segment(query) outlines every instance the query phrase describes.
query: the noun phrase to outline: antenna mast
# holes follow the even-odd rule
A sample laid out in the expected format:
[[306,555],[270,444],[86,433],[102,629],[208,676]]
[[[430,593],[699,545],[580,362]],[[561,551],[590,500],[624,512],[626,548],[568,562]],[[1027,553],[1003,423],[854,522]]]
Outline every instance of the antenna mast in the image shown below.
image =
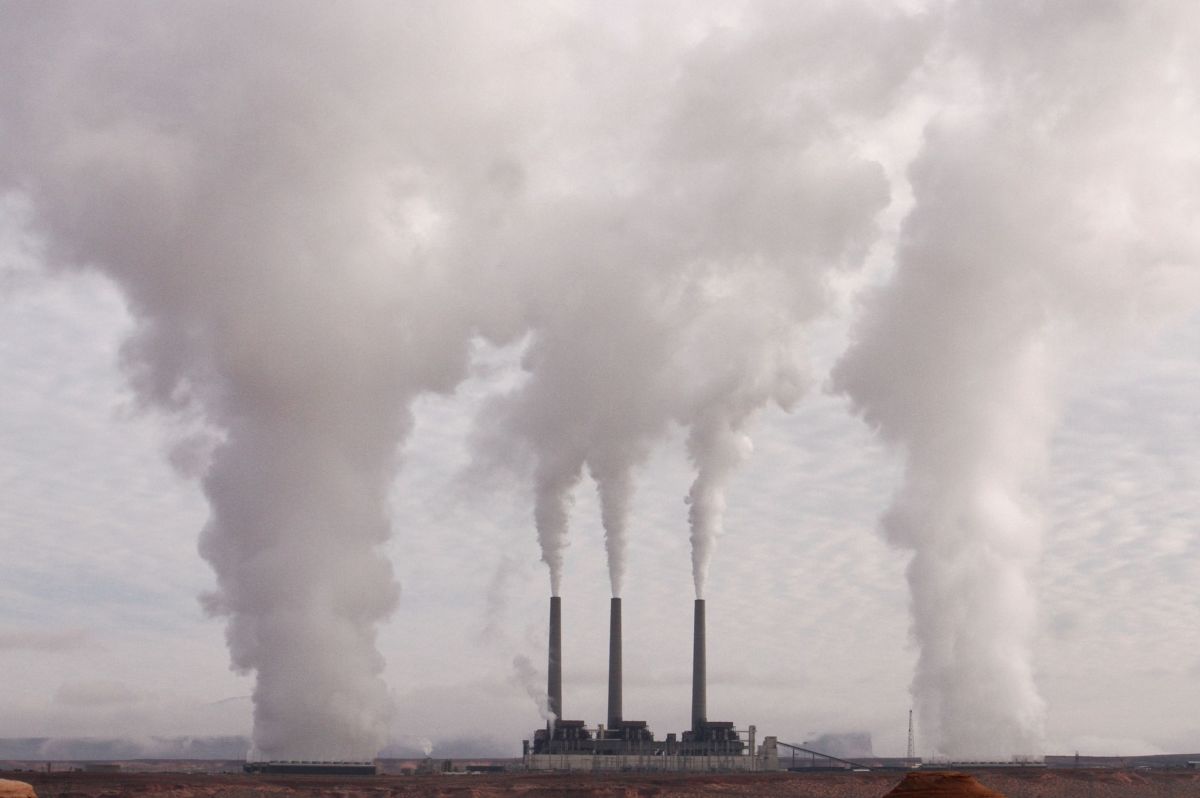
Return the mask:
[[905,755],[910,762],[915,759],[915,744],[913,722],[913,712],[911,707],[908,714],[907,754]]

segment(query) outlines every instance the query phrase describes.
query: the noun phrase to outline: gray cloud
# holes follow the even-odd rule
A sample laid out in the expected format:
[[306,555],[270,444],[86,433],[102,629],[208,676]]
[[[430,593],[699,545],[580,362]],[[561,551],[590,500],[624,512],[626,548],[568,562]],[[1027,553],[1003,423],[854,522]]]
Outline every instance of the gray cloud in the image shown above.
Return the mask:
[[138,692],[123,683],[106,680],[94,680],[68,683],[61,685],[52,698],[56,704],[86,708],[105,708],[131,705],[139,703],[142,699]]
[[[1021,712],[1037,707],[1025,677],[1035,634],[1032,567],[1044,525],[1062,537],[1041,584],[1050,617],[1079,619],[1071,636],[1042,643],[1047,697],[1077,697],[1061,677],[1075,654],[1096,654],[1099,606],[1126,636],[1120,658],[1131,674],[1182,638],[1194,489],[1192,354],[1156,355],[1163,394],[1117,388],[1104,406],[1067,414],[1074,434],[1050,437],[1066,354],[1159,323],[1193,301],[1192,79],[1189,12],[1178,4],[1055,6],[1006,16],[972,2],[912,15],[874,3],[594,10],[515,6],[501,18],[483,4],[275,8],[46,5],[4,7],[0,36],[4,149],[4,253],[63,275],[98,271],[121,288],[122,300],[75,275],[63,293],[25,294],[6,307],[3,476],[5,541],[17,556],[0,594],[24,624],[69,608],[106,629],[104,667],[140,689],[156,672],[222,670],[194,656],[210,642],[188,596],[209,587],[238,669],[255,676],[259,751],[309,756],[368,750],[403,726],[447,740],[477,722],[473,706],[500,703],[483,721],[516,739],[538,714],[519,686],[504,682],[514,652],[478,647],[472,637],[494,562],[508,556],[531,568],[538,555],[522,501],[456,478],[472,459],[514,460],[540,496],[544,556],[572,587],[569,663],[584,663],[570,706],[601,705],[595,581],[627,596],[629,703],[672,725],[687,702],[666,689],[686,667],[686,582],[711,595],[712,671],[731,675],[713,702],[795,731],[798,720],[771,698],[780,683],[809,685],[808,717],[827,728],[883,728],[902,749],[903,686],[914,651],[905,648],[900,556],[863,534],[892,491],[893,461],[845,418],[842,398],[795,403],[831,357],[820,330],[850,289],[892,259],[880,222],[916,200],[900,239],[897,280],[872,295],[841,385],[907,462],[907,482],[886,527],[891,540],[917,549],[944,509],[996,534],[966,549],[945,583],[917,565],[911,578],[919,618],[926,604],[975,607],[971,624],[1006,642],[999,683],[1019,687]],[[170,437],[177,470],[204,483],[210,516],[202,548],[218,580],[202,579],[186,539],[204,511],[145,460],[160,437]],[[498,585],[495,622],[540,647],[544,591],[522,578]],[[89,438],[110,405],[130,401],[103,376],[117,337],[137,404],[171,412]],[[997,674],[970,663],[934,680],[925,659],[918,682],[927,697]],[[1014,599],[1001,613],[976,566],[995,562]],[[908,179],[893,141],[914,138],[933,119]],[[55,724],[22,696],[5,723]],[[582,534],[564,557],[567,517],[575,527],[607,530],[608,547]],[[79,677],[57,671],[21,679],[48,692]],[[687,568],[685,492],[693,497],[693,568]],[[391,714],[384,680],[414,689]],[[344,708],[295,700],[338,688]],[[214,696],[251,689],[235,677],[216,677]],[[732,530],[706,584],[708,562],[721,527]],[[393,568],[404,578],[407,601],[396,616]],[[161,651],[123,658],[157,633]],[[1037,481],[1052,498],[1039,505],[1025,489]],[[586,472],[602,495],[575,489]],[[1143,693],[1155,703],[1174,681]]]
[[51,629],[11,628],[0,628],[0,651],[68,652],[86,647],[90,642],[87,631],[80,629],[55,630]]

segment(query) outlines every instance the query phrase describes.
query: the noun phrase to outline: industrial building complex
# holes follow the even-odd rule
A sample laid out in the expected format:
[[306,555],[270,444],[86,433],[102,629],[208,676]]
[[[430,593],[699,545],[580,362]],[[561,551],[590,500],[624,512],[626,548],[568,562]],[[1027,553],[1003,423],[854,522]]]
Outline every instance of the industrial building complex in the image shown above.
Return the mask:
[[691,728],[679,734],[668,733],[664,739],[657,740],[645,721],[624,719],[622,700],[622,665],[621,598],[611,598],[610,617],[608,705],[607,723],[588,728],[585,721],[562,719],[562,630],[561,597],[550,597],[547,693],[551,721],[522,744],[524,766],[536,770],[617,770],[744,771],[775,770],[779,768],[776,738],[767,736],[757,748],[754,725],[738,731],[732,722],[707,719],[705,612],[704,599],[695,600],[694,617]]
[[358,776],[376,775],[378,771],[375,761],[291,760],[271,760],[269,761],[247,761],[243,766],[243,772],[250,774],[295,775]]

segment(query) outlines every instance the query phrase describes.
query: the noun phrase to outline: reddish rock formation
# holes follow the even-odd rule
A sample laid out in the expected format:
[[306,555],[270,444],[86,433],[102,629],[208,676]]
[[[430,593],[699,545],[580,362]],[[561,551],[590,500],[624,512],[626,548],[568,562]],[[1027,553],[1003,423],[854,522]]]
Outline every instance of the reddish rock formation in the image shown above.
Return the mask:
[[26,782],[3,779],[0,779],[0,798],[37,798],[36,794],[32,786]]
[[969,774],[954,772],[911,772],[892,790],[884,798],[910,798],[1006,798],[1002,794],[985,787]]
[[[890,794],[902,798],[918,798],[915,792],[889,793],[903,778],[898,772],[719,774],[646,773],[592,774],[506,773],[471,775],[382,775],[374,777],[254,776],[238,773],[121,772],[107,773],[57,771],[19,774],[33,784],[39,798],[301,798],[879,798]],[[1200,794],[1200,772],[1189,770],[1142,772],[1094,769],[998,768],[971,774],[983,784],[981,793],[924,793],[942,798],[964,795],[974,798],[1002,795],[1011,798],[1197,798]]]

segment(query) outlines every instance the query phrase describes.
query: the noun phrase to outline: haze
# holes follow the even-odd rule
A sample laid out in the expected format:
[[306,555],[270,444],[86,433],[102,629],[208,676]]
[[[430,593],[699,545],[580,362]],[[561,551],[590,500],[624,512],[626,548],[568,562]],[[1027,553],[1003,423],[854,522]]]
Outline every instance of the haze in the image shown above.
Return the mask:
[[625,712],[663,730],[686,727],[690,599],[708,598],[710,711],[797,742],[828,732],[870,731],[878,753],[902,753],[909,705],[919,714],[920,753],[960,757],[1200,750],[1196,695],[1200,350],[1199,13],[1188,3],[863,3],[653,6],[432,4],[6,4],[0,12],[0,253],[3,257],[0,535],[7,555],[0,587],[0,736],[251,734],[256,754],[300,758],[367,758],[386,745],[511,752],[545,714],[538,687],[548,593],[565,596],[564,713],[602,718],[607,597],[625,598]]

